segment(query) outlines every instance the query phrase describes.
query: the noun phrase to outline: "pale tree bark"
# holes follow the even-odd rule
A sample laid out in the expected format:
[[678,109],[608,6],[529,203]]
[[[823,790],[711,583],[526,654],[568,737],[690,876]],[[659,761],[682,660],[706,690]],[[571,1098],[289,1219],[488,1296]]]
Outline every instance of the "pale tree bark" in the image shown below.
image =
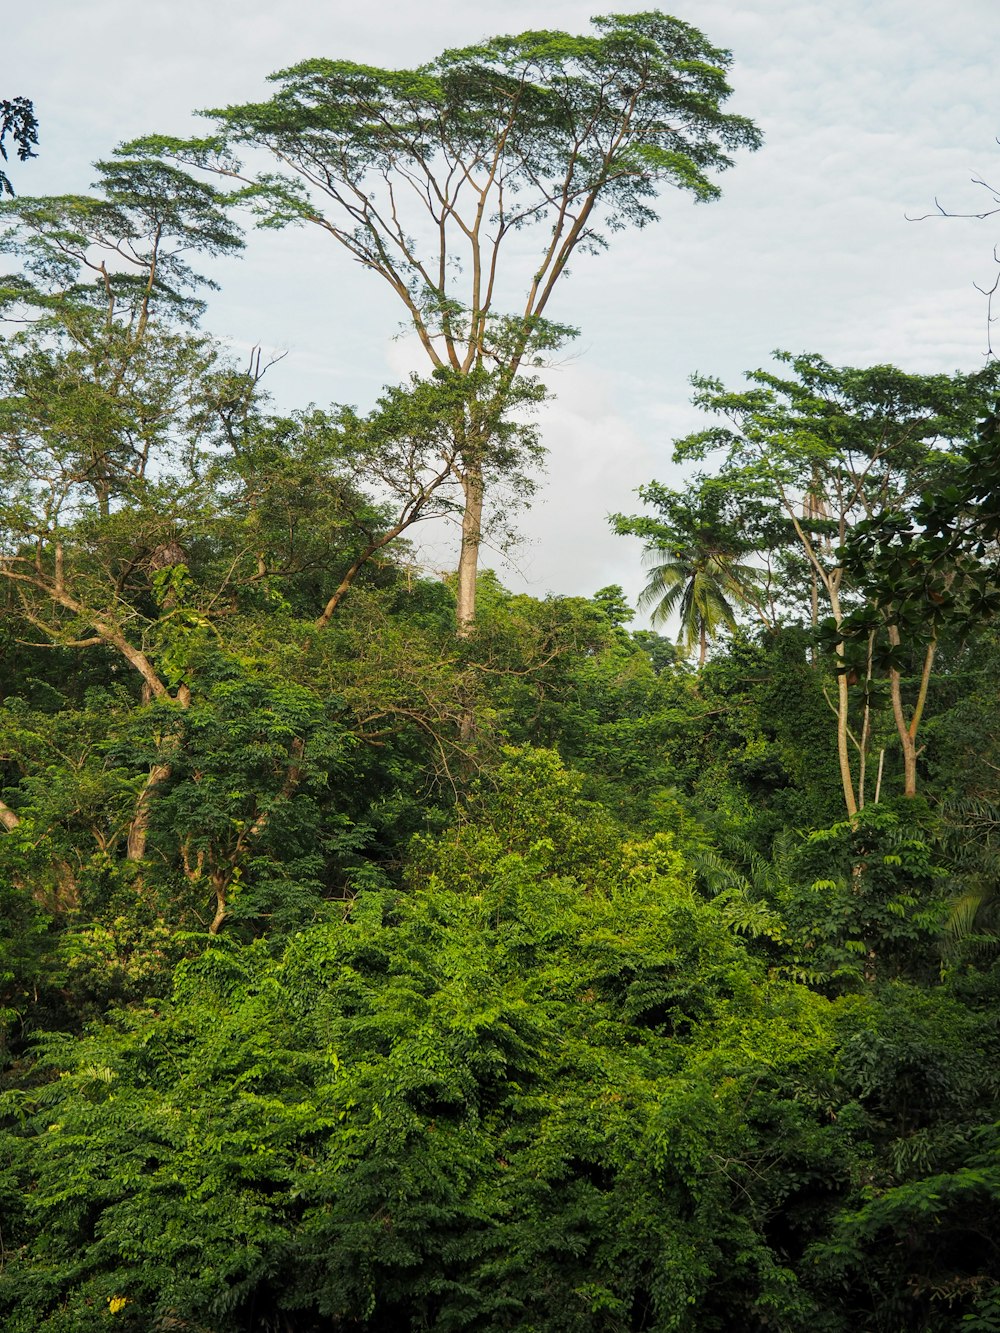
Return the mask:
[[471,633],[475,617],[476,603],[476,587],[480,546],[482,538],[482,521],[484,501],[484,486],[481,468],[476,466],[465,469],[461,479],[465,501],[457,584],[457,624],[459,637],[466,637]]
[[[837,726],[838,758],[843,793],[848,817],[853,820],[858,812],[858,805],[855,797],[853,777],[849,746],[849,688],[846,673],[842,669],[837,675],[838,687]],[[839,657],[843,655],[843,643],[837,649]]]
[[[866,673],[865,682],[866,688],[861,733],[859,746],[857,801],[859,811],[864,808],[866,801],[867,758],[872,736],[870,694],[869,693],[873,676],[873,660],[875,635],[873,631],[869,636],[866,663]],[[875,804],[878,804],[878,787],[876,787]]]
[[211,882],[216,901],[216,910],[209,927],[209,934],[214,935],[218,934],[227,916],[227,896],[229,884],[232,882],[234,871],[227,872],[220,870],[212,871]]
[[[148,656],[129,642],[122,630],[103,613],[94,611],[68,593],[62,583],[62,568],[57,565],[57,581],[50,581],[36,573],[30,574],[23,570],[12,567],[12,562],[0,562],[0,576],[20,587],[33,588],[80,620],[89,623],[96,636],[85,641],[74,641],[74,646],[94,646],[99,642],[116,650],[140,675],[153,698],[170,697],[168,688],[156,671]],[[56,646],[64,642],[59,630],[46,624],[26,606],[25,613],[30,623],[44,631]]]
[[[320,142],[303,150],[266,122],[256,123],[243,140],[264,148],[330,205],[303,211],[302,220],[318,227],[365,268],[381,277],[401,304],[432,368],[468,377],[489,363],[510,391],[575,250],[593,238],[599,206],[606,194],[634,178],[647,181],[651,175],[624,164],[623,152],[631,142],[645,142],[644,97],[659,96],[655,62],[640,61],[622,88],[612,79],[594,84],[594,106],[585,111],[566,103],[567,135],[560,168],[551,181],[541,180],[531,156],[519,157],[518,132],[523,125],[523,102],[538,68],[529,51],[518,72],[509,74],[488,147],[471,144],[447,114],[416,129],[396,122],[376,97],[367,113],[372,135],[383,140],[382,153],[374,154],[369,140],[356,157],[338,140],[326,158]],[[458,571],[458,634],[467,636],[475,618],[475,584],[483,535],[484,496],[493,434],[487,429],[471,454],[459,452],[456,467],[465,497]],[[530,223],[545,221],[550,229],[523,297],[499,341],[491,341],[491,321],[503,271],[504,243]],[[176,159],[258,190],[260,182],[227,154],[210,161],[200,149],[192,158],[180,147]],[[453,298],[450,285],[460,259],[468,279],[460,298]],[[415,207],[426,226],[426,239],[418,246],[418,232],[406,216]],[[601,129],[610,102],[619,96],[613,120]],[[502,393],[491,407],[505,408]],[[557,79],[550,94],[563,95]]]
[[156,789],[169,778],[172,772],[172,765],[165,763],[156,763],[151,766],[145,783],[138,797],[127,837],[127,859],[136,862],[144,859],[146,851],[151,803]]
[[[61,544],[57,543],[55,551],[55,578],[50,580],[37,571],[30,573],[13,567],[9,561],[0,565],[0,577],[6,578],[26,596],[30,588],[46,597],[55,605],[89,624],[95,634],[89,639],[72,641],[72,646],[85,647],[103,645],[114,649],[141,676],[143,701],[170,699],[183,709],[190,705],[190,688],[183,682],[172,695],[148,655],[129,641],[123,631],[105,613],[93,611],[68,592],[65,585],[64,558]],[[151,801],[156,790],[171,774],[171,764],[160,761],[153,764],[138,797],[126,840],[128,861],[141,861],[145,855]],[[33,612],[25,600],[23,612],[30,623],[44,632],[55,646],[66,643],[58,628],[49,624]],[[0,822],[8,829],[13,827],[0,811]]]
[[[846,811],[849,819],[856,819],[858,808],[850,750],[849,710],[850,706],[849,684],[846,669],[846,648],[842,638],[835,646],[837,669],[837,702],[836,706],[838,763]],[[826,592],[833,618],[838,629],[844,620],[839,593],[844,570],[838,567],[828,571],[783,490],[782,499],[797,536],[815,575]]]
[[[904,797],[914,797],[917,792],[917,759],[922,749],[917,748],[916,740],[925,707],[936,649],[936,640],[932,639],[926,648],[922,665],[917,698],[911,714],[907,720],[902,695],[902,679],[900,671],[895,668],[890,668],[890,691],[893,713],[904,759]],[[890,642],[895,648],[901,644],[898,626],[890,623],[888,630]]]
[[428,503],[432,497],[447,481],[453,470],[454,460],[448,459],[445,468],[428,480],[404,505],[395,523],[375,540],[368,543],[348,569],[335,590],[327,601],[321,614],[315,622],[316,628],[321,629],[327,626],[362,569],[372,557],[402,534],[406,530],[421,519]]
[[881,789],[884,765],[885,748],[883,746],[879,752],[879,758],[874,799],[874,803],[879,804]]
[[[822,486],[817,471],[814,466],[811,487],[803,499],[802,514],[804,523],[817,519],[825,519],[829,518],[828,507],[822,496]],[[819,578],[815,563],[813,563],[810,572],[810,599],[811,625],[814,632],[819,628]],[[811,661],[813,666],[817,666],[817,655],[815,645],[811,650]]]

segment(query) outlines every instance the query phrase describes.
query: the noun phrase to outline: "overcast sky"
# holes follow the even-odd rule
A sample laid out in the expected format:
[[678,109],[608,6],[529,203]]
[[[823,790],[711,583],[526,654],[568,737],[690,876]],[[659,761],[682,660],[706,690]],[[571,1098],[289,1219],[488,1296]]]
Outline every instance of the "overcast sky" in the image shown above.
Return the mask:
[[[638,544],[611,535],[605,515],[639,508],[633,489],[647,479],[675,480],[670,442],[699,423],[689,404],[688,376],[699,371],[736,383],[744,370],[765,365],[773,348],[819,352],[838,364],[894,363],[912,371],[972,370],[983,363],[986,305],[973,283],[992,284],[1000,220],[908,222],[906,216],[933,210],[935,195],[952,211],[983,211],[992,198],[972,178],[1000,183],[1000,102],[997,95],[1000,41],[994,0],[748,0],[741,6],[693,0],[669,8],[734,54],[730,110],[751,116],[765,132],[765,146],[722,176],[723,199],[703,206],[678,193],[663,196],[660,222],[639,233],[619,233],[601,258],[579,257],[549,314],[582,329],[569,357],[549,378],[556,398],[542,420],[549,457],[546,482],[522,524],[526,540],[500,572],[507,584],[533,593],[588,593],[616,581],[634,595],[642,583]],[[41,124],[40,157],[9,171],[21,195],[86,191],[92,163],[121,140],[150,132],[187,133],[199,126],[191,111],[261,97],[267,73],[315,55],[409,68],[442,50],[496,34],[543,27],[586,32],[591,13],[648,7],[558,0],[391,5],[379,0],[202,0],[35,0],[5,17],[1,97],[30,96]],[[390,295],[320,236],[298,231],[251,234],[245,256],[213,270],[224,287],[211,301],[205,326],[240,348],[260,343],[289,353],[267,380],[280,409],[347,401],[367,410],[381,386],[420,364],[398,332],[399,314]],[[422,555],[431,569],[454,565],[453,543],[426,542]]]

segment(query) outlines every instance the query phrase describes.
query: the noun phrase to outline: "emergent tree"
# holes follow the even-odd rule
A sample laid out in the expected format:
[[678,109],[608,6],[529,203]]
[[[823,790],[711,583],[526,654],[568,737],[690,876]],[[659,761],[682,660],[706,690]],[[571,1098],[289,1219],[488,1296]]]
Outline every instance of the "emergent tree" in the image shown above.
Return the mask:
[[[271,76],[280,89],[270,100],[206,112],[218,125],[212,137],[186,141],[158,136],[127,145],[122,152],[170,157],[235,181],[234,201],[250,207],[264,227],[307,222],[319,227],[354,259],[389,284],[434,369],[477,378],[464,412],[455,414],[454,471],[462,490],[462,535],[458,577],[458,624],[466,633],[474,620],[476,579],[486,491],[496,476],[516,477],[526,460],[511,456],[501,437],[518,376],[573,332],[548,320],[550,299],[574,252],[600,250],[613,231],[654,221],[657,190],[669,184],[707,201],[720,192],[707,173],[731,165],[727,150],[758,147],[761,135],[748,119],[721,111],[731,91],[724,76],[731,57],[687,24],[656,12],[595,18],[593,36],[536,30],[448,52],[413,71],[386,70],[341,60],[312,59]],[[535,257],[519,273],[525,231],[536,226],[542,238]],[[262,151],[280,168],[258,166]]]

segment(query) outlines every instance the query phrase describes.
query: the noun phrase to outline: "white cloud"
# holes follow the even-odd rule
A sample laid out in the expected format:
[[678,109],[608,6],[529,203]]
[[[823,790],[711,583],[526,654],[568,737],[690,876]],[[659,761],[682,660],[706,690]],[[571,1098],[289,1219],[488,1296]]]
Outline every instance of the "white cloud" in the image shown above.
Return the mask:
[[[677,193],[663,198],[663,221],[642,233],[617,235],[607,256],[580,259],[551,313],[582,328],[576,357],[553,381],[558,397],[545,416],[548,477],[524,524],[529,540],[518,560],[533,591],[589,592],[610,581],[641,585],[637,553],[611,534],[604,517],[609,510],[635,507],[634,487],[654,475],[669,480],[670,440],[695,426],[686,379],[697,370],[737,382],[743,370],[766,363],[773,347],[819,351],[836,362],[896,361],[913,370],[974,368],[985,350],[985,305],[971,284],[993,279],[991,251],[1000,223],[908,223],[904,215],[932,209],[935,195],[959,211],[985,202],[968,179],[979,172],[1000,182],[996,77],[1000,44],[993,0],[843,0],[837,7],[808,0],[688,0],[680,14],[735,53],[733,108],[756,118],[767,131],[767,146],[723,177],[723,201],[698,208]],[[42,126],[41,157],[16,169],[15,182],[25,192],[81,190],[92,178],[88,163],[124,138],[154,130],[184,133],[197,126],[190,109],[262,96],[267,72],[314,54],[407,65],[491,33],[543,26],[584,31],[595,0],[487,0],[473,8],[443,0],[430,7],[360,6],[341,0],[286,0],[280,11],[268,0],[159,0],[136,7],[130,0],[36,0],[5,18],[5,94],[33,96]],[[369,407],[382,383],[420,365],[407,342],[388,343],[400,320],[392,296],[318,234],[298,231],[252,235],[246,259],[219,266],[225,291],[211,303],[208,325],[236,340],[288,347],[289,355],[268,379],[282,406],[338,400]],[[450,541],[440,548],[441,562],[455,559]],[[631,0],[620,8],[642,10],[647,0]]]

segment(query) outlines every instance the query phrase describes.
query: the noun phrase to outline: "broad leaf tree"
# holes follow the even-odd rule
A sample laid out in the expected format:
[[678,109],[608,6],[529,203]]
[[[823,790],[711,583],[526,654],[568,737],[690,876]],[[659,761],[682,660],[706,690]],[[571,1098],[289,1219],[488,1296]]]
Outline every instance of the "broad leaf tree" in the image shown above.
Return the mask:
[[731,91],[724,76],[731,57],[688,24],[655,12],[595,18],[591,36],[536,30],[449,51],[416,70],[390,71],[343,60],[312,59],[271,76],[279,91],[268,101],[209,111],[217,126],[210,137],[187,141],[157,136],[125,146],[122,152],[164,156],[218,173],[235,184],[234,200],[252,208],[265,227],[307,222],[320,228],[349,256],[390,285],[433,368],[479,379],[455,425],[454,470],[464,496],[458,581],[459,630],[471,627],[487,486],[517,377],[572,333],[550,321],[550,300],[575,251],[599,251],[617,229],[654,222],[657,191],[670,185],[706,201],[720,193],[708,173],[730,166],[729,150],[756,147],[761,136],[750,120],[721,110]]
[[[718,479],[731,491],[733,504],[757,515],[770,513],[770,530],[779,534],[785,579],[782,600],[790,613],[825,625],[835,665],[838,755],[846,810],[852,817],[865,803],[865,765],[872,738],[873,679],[882,671],[887,677],[894,721],[904,762],[905,794],[916,793],[917,733],[922,720],[937,647],[936,622],[903,620],[890,600],[863,640],[845,631],[845,620],[867,602],[864,581],[851,576],[841,551],[855,527],[888,509],[911,511],[927,489],[949,485],[958,465],[957,454],[975,435],[977,419],[995,391],[996,371],[992,366],[973,374],[909,375],[893,367],[836,368],[819,356],[779,354],[777,360],[791,367],[792,375],[761,371],[749,373],[750,389],[729,392],[719,380],[695,376],[695,403],[725,421],[677,442],[677,460],[702,460],[719,450],[725,451]],[[863,685],[860,718],[851,711],[851,686]],[[915,679],[907,679],[915,655]]]
[[[0,440],[0,578],[33,628],[49,641],[104,645],[125,658],[153,695],[165,695],[169,688],[134,633],[135,607],[129,607],[129,590],[140,576],[148,593],[150,573],[183,561],[175,540],[178,508],[199,506],[196,455],[216,429],[207,386],[218,354],[192,327],[202,308],[195,292],[203,281],[188,265],[190,252],[227,253],[239,248],[240,236],[220,207],[214,190],[161,163],[117,161],[101,165],[96,195],[12,200],[0,208],[0,251],[17,256],[22,269],[0,277],[0,315],[17,331],[0,344]],[[187,474],[187,488],[162,487],[168,471]],[[95,554],[86,569],[73,560],[73,544]]]
[[[216,903],[204,923],[219,930],[247,867],[268,841],[272,808],[286,825],[321,767],[329,718],[339,706],[370,745],[386,741],[369,733],[407,710],[397,729],[421,725],[437,737],[431,689],[414,707],[397,670],[394,702],[375,707],[371,663],[361,703],[344,707],[349,672],[324,668],[323,706],[305,707],[291,685],[281,692],[273,630],[266,652],[274,698],[264,707],[254,687],[259,667],[246,650],[261,611],[282,618],[285,638],[305,653],[315,624],[325,625],[364,567],[414,521],[453,508],[449,421],[465,407],[469,381],[445,375],[389,391],[366,419],[346,409],[274,419],[262,411],[258,361],[238,372],[195,327],[202,306],[192,254],[230,252],[240,238],[211,187],[162,162],[117,160],[103,166],[95,195],[14,200],[0,208],[0,248],[20,262],[20,270],[0,277],[0,308],[14,331],[0,342],[0,608],[17,651],[69,662],[115,690],[93,705],[94,722],[113,720],[79,755],[74,784],[44,779],[45,720],[8,729],[0,749],[11,784],[9,803],[0,801],[0,829],[13,836],[4,851],[16,880],[60,909],[77,910],[90,847],[146,876],[152,858]],[[242,744],[232,705],[234,680],[269,722]],[[502,441],[527,440],[533,428],[512,422]],[[303,637],[288,623],[297,615],[309,623]],[[103,811],[81,825],[80,808]]]

